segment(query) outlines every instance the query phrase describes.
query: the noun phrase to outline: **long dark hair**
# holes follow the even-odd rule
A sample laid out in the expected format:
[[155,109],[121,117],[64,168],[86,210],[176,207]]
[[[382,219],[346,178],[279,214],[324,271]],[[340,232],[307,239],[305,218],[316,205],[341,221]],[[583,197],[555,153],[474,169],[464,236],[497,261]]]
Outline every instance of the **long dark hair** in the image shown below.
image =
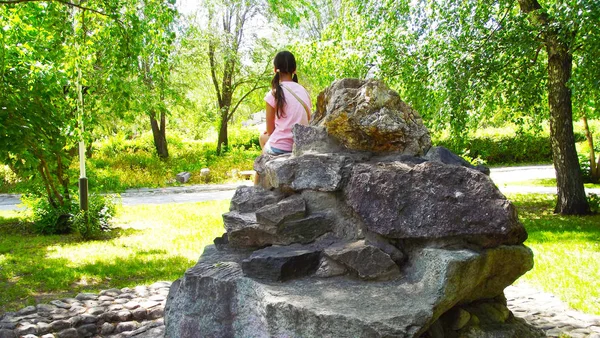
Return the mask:
[[[291,74],[296,71],[296,62],[294,56],[291,52],[287,51],[281,51],[275,56],[274,61],[274,65],[276,72],[271,82],[271,87],[274,91],[273,95],[274,95],[276,102],[276,114],[278,118],[285,117],[285,113],[283,111],[283,107],[286,102],[284,94],[283,89],[280,84],[280,73],[289,73]],[[291,78],[295,82],[299,82],[295,73]]]

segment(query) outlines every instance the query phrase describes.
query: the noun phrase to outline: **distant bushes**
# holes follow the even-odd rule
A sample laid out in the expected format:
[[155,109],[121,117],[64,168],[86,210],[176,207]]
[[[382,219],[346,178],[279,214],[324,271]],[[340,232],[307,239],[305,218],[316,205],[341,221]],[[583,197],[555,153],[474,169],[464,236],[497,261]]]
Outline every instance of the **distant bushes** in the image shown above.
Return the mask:
[[[552,151],[549,133],[545,130],[538,133],[516,133],[511,129],[504,129],[496,130],[492,129],[486,131],[478,132],[469,138],[466,142],[461,142],[453,139],[447,136],[433,140],[434,145],[439,146],[443,146],[464,157],[472,161],[490,165],[513,164],[544,163],[552,163]],[[580,132],[575,132],[575,142],[581,142],[585,141],[585,135]]]
[[519,135],[496,135],[476,136],[468,140],[464,145],[457,141],[449,139],[438,140],[434,145],[443,146],[458,154],[466,157],[489,165],[496,164],[537,163],[547,163],[552,162],[552,153],[550,139],[548,135],[541,134],[537,135],[527,134]]

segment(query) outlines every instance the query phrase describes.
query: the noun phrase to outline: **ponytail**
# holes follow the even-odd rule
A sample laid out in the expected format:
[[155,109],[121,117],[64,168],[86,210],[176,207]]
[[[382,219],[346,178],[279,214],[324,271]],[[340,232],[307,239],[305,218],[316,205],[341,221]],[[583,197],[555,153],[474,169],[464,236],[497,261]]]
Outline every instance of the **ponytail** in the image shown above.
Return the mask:
[[296,68],[296,62],[293,54],[288,51],[281,51],[275,56],[273,64],[275,65],[276,73],[271,82],[271,87],[273,91],[273,95],[276,101],[276,112],[277,118],[285,117],[285,112],[282,110],[286,102],[284,93],[280,83],[280,73],[288,73],[292,74],[292,80],[297,83],[298,81],[297,75],[295,74]]
[[285,113],[283,111],[283,107],[285,104],[285,97],[283,93],[283,89],[280,84],[280,75],[279,71],[277,71],[271,82],[271,86],[273,90],[273,95],[275,99],[276,103],[276,108],[275,106],[277,118],[285,117]]

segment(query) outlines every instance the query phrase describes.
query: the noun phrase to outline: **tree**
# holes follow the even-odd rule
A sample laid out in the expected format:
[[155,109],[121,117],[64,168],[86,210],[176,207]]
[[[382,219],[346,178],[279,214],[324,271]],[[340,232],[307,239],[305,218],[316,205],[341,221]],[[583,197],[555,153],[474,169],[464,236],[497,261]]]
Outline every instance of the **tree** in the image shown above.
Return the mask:
[[135,37],[137,53],[136,67],[132,67],[133,86],[130,87],[132,91],[132,108],[149,117],[155,147],[159,157],[165,159],[169,157],[166,135],[166,117],[168,113],[168,99],[176,98],[178,94],[175,87],[171,85],[170,73],[173,68],[175,55],[173,54],[175,40],[174,23],[177,12],[174,6],[174,1],[141,0],[137,12],[138,21],[135,23],[140,34]]
[[[4,1],[0,8],[0,32],[4,48],[0,56],[0,133],[1,137],[0,152],[2,163],[8,164],[18,177],[38,183],[42,191],[33,192],[46,197],[50,208],[68,213],[72,203],[71,193],[73,173],[69,168],[76,154],[76,145],[82,135],[76,110],[77,90],[76,86],[78,70],[82,70],[86,104],[114,120],[113,110],[107,108],[106,102],[125,101],[120,98],[125,71],[131,63],[131,36],[134,36],[130,8],[123,7],[117,2],[106,1],[102,3],[105,8],[98,8],[96,3],[87,3],[83,6],[66,2]],[[92,125],[93,114],[85,114],[82,118],[88,127]],[[70,11],[72,7],[80,8],[77,12]]]
[[[547,8],[543,8],[537,0],[518,0],[521,11],[528,16],[529,21],[535,29],[532,34],[541,36],[543,46],[546,50],[548,61],[548,102],[550,110],[550,126],[554,165],[556,170],[558,190],[558,200],[555,212],[563,214],[585,214],[590,212],[584,188],[577,155],[573,130],[572,93],[569,83],[572,75],[573,55],[577,48],[577,43],[585,43],[585,41],[578,41],[577,36],[581,35],[578,18],[568,15],[564,16],[557,12],[551,13]],[[559,10],[563,9],[568,11],[587,10],[585,2],[557,6]],[[600,19],[600,11],[595,16],[596,20]],[[595,6],[591,2],[590,7]]]
[[587,0],[561,2],[543,7],[535,0],[501,1],[489,2],[474,0],[459,3],[450,0],[435,2],[424,1],[412,2],[358,2],[362,15],[369,18],[371,35],[378,40],[382,59],[379,63],[382,77],[389,79],[430,124],[441,125],[449,124],[457,137],[464,137],[467,130],[499,111],[518,124],[530,123],[534,125],[549,117],[554,162],[557,173],[558,200],[555,212],[563,214],[586,214],[589,210],[575,150],[572,121],[572,87],[583,87],[596,93],[598,86],[583,76],[576,76],[577,80],[588,83],[572,84],[572,65],[574,54],[579,62],[576,71],[580,74],[593,70],[591,62],[599,46],[597,21],[600,16],[599,4],[595,1]]
[[[257,46],[244,46],[249,22],[258,16],[261,5],[253,0],[227,0],[220,3],[210,3],[208,9],[208,28],[206,46],[210,68],[210,73],[219,109],[219,132],[217,150],[217,154],[221,154],[222,146],[228,146],[228,124],[243,101],[257,89],[266,89],[269,59],[261,52],[261,48],[252,48]],[[262,50],[269,48],[264,44]],[[243,49],[248,47],[251,53]]]

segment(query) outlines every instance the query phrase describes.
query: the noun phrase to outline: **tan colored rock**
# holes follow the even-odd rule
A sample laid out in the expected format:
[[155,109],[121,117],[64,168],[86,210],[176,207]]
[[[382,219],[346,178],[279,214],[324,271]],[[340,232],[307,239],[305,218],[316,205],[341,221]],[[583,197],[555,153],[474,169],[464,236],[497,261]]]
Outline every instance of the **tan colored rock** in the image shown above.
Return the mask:
[[380,80],[371,80],[344,79],[336,81],[329,87],[319,94],[316,113],[310,125],[324,127],[329,135],[349,149],[365,151],[382,152],[398,152],[410,155],[424,155],[431,146],[430,135],[419,114],[407,104],[401,100],[399,95]]

